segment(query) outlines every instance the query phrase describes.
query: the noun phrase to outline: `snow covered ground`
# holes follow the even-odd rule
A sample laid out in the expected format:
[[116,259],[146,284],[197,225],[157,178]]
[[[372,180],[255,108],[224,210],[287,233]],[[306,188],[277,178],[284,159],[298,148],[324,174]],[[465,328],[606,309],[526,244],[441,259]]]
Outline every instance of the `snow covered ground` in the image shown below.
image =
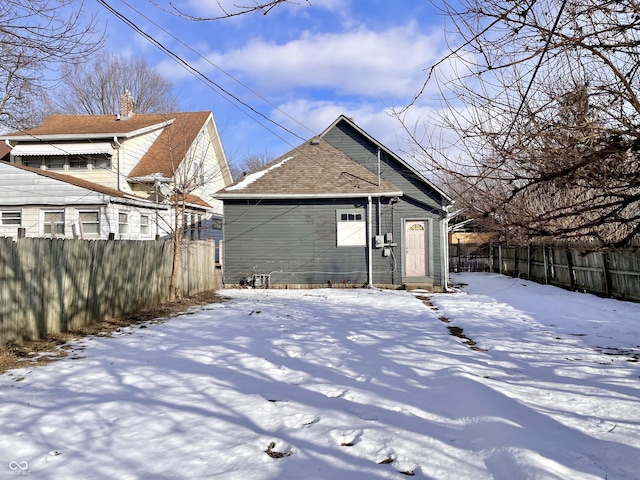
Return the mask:
[[370,289],[276,290],[225,290],[231,301],[211,305],[162,323],[131,327],[111,338],[90,337],[77,342],[78,351],[63,360],[43,367],[14,370],[0,376],[0,479],[26,475],[39,479],[398,479],[410,477],[433,479],[639,479],[640,471],[640,304],[619,302],[492,274],[461,274],[452,280],[466,284],[458,294],[425,294]]

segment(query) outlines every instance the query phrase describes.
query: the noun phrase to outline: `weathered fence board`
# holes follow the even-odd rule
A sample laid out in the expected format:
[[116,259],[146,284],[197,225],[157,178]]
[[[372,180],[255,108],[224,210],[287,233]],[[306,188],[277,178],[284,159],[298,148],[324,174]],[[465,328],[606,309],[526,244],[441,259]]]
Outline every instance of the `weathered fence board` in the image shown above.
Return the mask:
[[449,248],[449,270],[452,272],[475,271],[490,271],[491,267],[490,258],[490,249],[489,245],[482,245],[458,243],[452,243]]
[[[75,329],[106,318],[113,318],[167,301],[172,260],[172,242],[150,241],[115,241],[24,238],[16,241],[2,237],[0,241],[0,346],[6,342],[40,338],[48,334]],[[185,296],[216,289],[215,257],[215,243],[211,241],[184,241],[181,250],[181,290]]]
[[491,265],[493,271],[528,279],[541,283],[550,284],[573,290],[582,291],[625,300],[640,301],[640,249],[624,249],[609,251],[584,252],[564,247],[547,246],[533,247],[519,247],[492,245],[490,249]]

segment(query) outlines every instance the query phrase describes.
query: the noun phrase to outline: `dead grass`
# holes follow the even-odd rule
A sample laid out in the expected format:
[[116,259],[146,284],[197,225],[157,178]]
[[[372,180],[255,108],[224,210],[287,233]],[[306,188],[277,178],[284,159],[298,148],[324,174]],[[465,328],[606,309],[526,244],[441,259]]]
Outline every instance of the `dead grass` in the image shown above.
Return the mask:
[[82,358],[73,354],[73,349],[67,342],[90,335],[103,336],[111,336],[112,332],[137,324],[142,324],[154,321],[158,322],[185,312],[190,307],[222,302],[227,300],[215,291],[203,293],[174,302],[163,304],[118,318],[100,321],[77,330],[53,334],[41,339],[17,343],[10,342],[0,347],[0,375],[10,369],[43,365],[71,355],[71,358]]

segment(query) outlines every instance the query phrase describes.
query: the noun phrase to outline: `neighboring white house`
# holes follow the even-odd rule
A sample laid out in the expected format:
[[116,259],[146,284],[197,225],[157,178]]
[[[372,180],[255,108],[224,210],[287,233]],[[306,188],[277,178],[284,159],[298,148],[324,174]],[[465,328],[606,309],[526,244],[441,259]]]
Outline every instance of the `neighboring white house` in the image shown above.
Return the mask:
[[2,194],[0,202],[0,236],[17,237],[21,228],[24,236],[35,237],[98,239],[102,238],[127,239],[152,239],[166,234],[162,227],[170,209],[168,205],[164,205],[79,179],[37,169],[0,162],[0,190]]
[[191,112],[160,114],[136,114],[122,110],[120,115],[52,115],[36,128],[0,135],[0,139],[10,150],[9,162],[0,161],[0,235],[15,237],[19,235],[73,238],[151,239],[168,235],[173,229],[175,208],[184,208],[184,232],[192,238],[222,238],[222,202],[213,198],[214,193],[233,182],[212,112]]

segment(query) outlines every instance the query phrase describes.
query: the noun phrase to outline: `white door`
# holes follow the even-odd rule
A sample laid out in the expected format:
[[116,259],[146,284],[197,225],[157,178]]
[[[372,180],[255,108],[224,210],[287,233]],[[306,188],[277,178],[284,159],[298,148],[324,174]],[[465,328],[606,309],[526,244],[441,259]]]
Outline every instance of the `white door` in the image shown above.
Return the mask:
[[405,224],[405,277],[426,277],[426,272],[425,221],[407,221]]

